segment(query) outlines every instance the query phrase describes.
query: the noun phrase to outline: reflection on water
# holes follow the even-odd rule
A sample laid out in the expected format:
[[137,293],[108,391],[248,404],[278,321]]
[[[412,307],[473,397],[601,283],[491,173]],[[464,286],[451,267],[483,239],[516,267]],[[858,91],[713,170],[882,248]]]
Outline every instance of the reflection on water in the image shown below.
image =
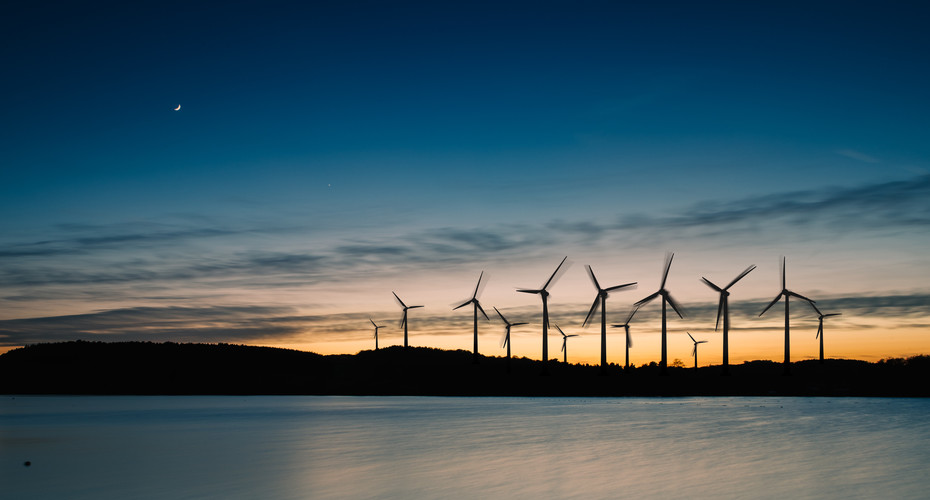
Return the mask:
[[696,398],[609,399],[364,397],[6,397],[0,398],[0,468],[5,498],[586,498],[647,497],[924,497],[930,486],[925,470],[930,460],[930,401],[919,399]]

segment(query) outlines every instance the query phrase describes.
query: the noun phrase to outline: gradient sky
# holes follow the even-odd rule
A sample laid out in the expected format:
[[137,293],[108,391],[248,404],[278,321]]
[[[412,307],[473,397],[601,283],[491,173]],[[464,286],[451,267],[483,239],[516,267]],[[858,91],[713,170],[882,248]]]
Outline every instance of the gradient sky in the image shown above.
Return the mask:
[[[638,281],[638,289],[611,294],[608,321],[621,323],[632,303],[656,290],[665,252],[676,252],[667,288],[689,310],[686,320],[670,320],[669,356],[690,363],[687,330],[702,340],[700,364],[721,362],[720,334],[713,331],[717,296],[698,279],[726,283],[751,263],[760,266],[732,289],[731,361],[782,358],[782,308],[757,315],[779,291],[779,256],[788,257],[788,288],[817,300],[822,311],[843,313],[826,324],[827,355],[869,359],[930,353],[930,33],[930,6],[915,2],[706,2],[316,2],[300,7],[276,2],[157,2],[79,3],[25,2],[4,6],[0,22],[4,107],[0,133],[0,349],[38,342],[76,339],[226,342],[291,347],[331,354],[373,348],[369,316],[382,323],[381,346],[402,343],[392,289],[409,303],[427,306],[411,312],[411,345],[471,349],[471,313],[450,307],[469,296],[482,269],[490,276],[481,303],[531,325],[514,329],[514,354],[540,358],[540,299],[513,290],[541,285],[565,254],[574,264],[551,290],[552,321],[581,336],[569,341],[570,362],[598,360],[598,328],[580,326],[595,293],[582,267],[590,263],[604,285]],[[658,304],[645,307],[633,322],[635,364],[659,359]],[[792,311],[792,356],[799,360],[817,356],[816,315],[800,303]],[[501,322],[482,323],[480,352],[500,356]],[[622,363],[622,335],[612,331],[609,360]],[[560,339],[551,337],[550,356],[558,354]]]

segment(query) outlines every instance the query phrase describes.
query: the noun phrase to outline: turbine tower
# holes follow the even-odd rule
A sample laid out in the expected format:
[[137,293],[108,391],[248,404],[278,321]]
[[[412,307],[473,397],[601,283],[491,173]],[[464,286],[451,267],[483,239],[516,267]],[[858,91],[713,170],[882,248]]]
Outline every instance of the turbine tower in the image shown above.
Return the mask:
[[542,360],[543,364],[542,375],[548,375],[547,365],[548,361],[548,325],[549,325],[547,300],[549,295],[547,288],[553,281],[560,270],[567,260],[566,256],[542,287],[538,289],[517,289],[518,292],[536,294],[540,295],[542,302],[543,311],[542,332]]
[[697,348],[698,344],[704,343],[708,343],[707,342],[706,340],[699,341],[695,340],[693,336],[688,332],[686,332],[691,339],[694,343],[692,354],[695,360],[695,365],[694,369],[696,373],[698,367]]
[[789,311],[789,298],[793,296],[807,301],[813,305],[814,301],[797,293],[791,291],[786,288],[786,260],[783,256],[781,277],[782,289],[778,295],[766,307],[760,314],[760,317],[783,297],[785,300],[785,335],[784,358],[784,368],[783,375],[790,375],[790,334]]
[[384,327],[380,325],[377,325],[370,317],[369,319],[371,323],[374,327],[375,350],[378,350],[378,334],[379,328]]
[[473,364],[478,364],[478,311],[480,310],[483,316],[489,321],[489,318],[481,306],[477,298],[483,275],[483,270],[479,276],[479,279],[472,297],[460,305],[453,308],[454,311],[469,304],[473,304],[474,314],[474,339]]
[[574,334],[570,335],[566,335],[559,326],[555,324],[556,327],[563,337],[563,341],[561,350],[564,354],[564,363],[568,364],[567,363],[567,338],[573,337],[577,337],[580,335]]
[[408,347],[408,310],[410,309],[423,307],[422,305],[408,306],[402,301],[396,293],[392,291],[392,293],[399,304],[403,309],[403,315],[400,324],[404,330],[404,348],[407,349]]
[[817,334],[814,338],[819,338],[820,341],[819,346],[820,353],[819,360],[820,364],[824,364],[823,327],[823,322],[824,318],[834,316],[838,316],[842,313],[834,313],[824,314],[817,308],[813,302],[809,302],[811,306],[818,315],[819,317],[819,322]]
[[507,351],[507,368],[508,374],[511,370],[511,344],[510,339],[511,327],[515,326],[529,324],[525,322],[510,323],[496,307],[494,307],[495,310],[505,324],[505,333],[500,347],[506,347]]
[[683,319],[683,315],[678,304],[674,300],[665,288],[665,286],[674,254],[669,252],[666,257],[666,261],[662,278],[659,290],[651,295],[633,304],[638,307],[648,303],[661,295],[662,301],[662,311],[661,350],[660,373],[667,376],[667,335],[666,312],[666,304],[671,305],[674,311]]
[[635,314],[638,310],[638,306],[635,306],[631,311],[628,316],[624,324],[616,324],[611,326],[617,328],[623,327],[625,329],[626,339],[625,346],[626,344],[625,369],[629,369],[629,349],[633,346],[632,339],[630,332],[630,326],[629,324]]
[[729,375],[728,352],[729,313],[728,306],[729,288],[757,267],[755,265],[751,265],[724,287],[720,288],[705,277],[701,278],[703,282],[720,294],[719,298],[717,320],[716,319],[715,332],[719,327],[722,315],[723,318],[723,368],[722,375]]
[[591,307],[583,323],[583,328],[597,311],[600,307],[601,315],[601,374],[605,374],[607,367],[607,355],[606,328],[607,324],[606,315],[606,300],[609,296],[609,292],[628,287],[635,286],[636,282],[629,283],[605,288],[601,288],[590,265],[585,265],[593,284],[597,291],[597,294]]

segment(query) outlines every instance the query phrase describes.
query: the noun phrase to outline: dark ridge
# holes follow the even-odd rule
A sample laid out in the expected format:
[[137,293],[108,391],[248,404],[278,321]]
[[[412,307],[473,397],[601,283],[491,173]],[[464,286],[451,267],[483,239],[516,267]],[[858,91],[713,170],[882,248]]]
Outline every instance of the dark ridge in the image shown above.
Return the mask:
[[656,363],[626,370],[612,363],[603,375],[599,365],[566,364],[554,359],[548,362],[548,376],[541,376],[542,362],[525,358],[514,358],[509,374],[505,358],[481,356],[477,365],[470,351],[396,346],[350,355],[325,355],[286,349],[225,344],[193,344],[130,342],[111,343],[75,341],[27,346],[0,355],[0,394],[275,394],[336,395],[527,396],[847,396],[930,397],[930,356],[883,360],[877,363],[853,360],[831,359],[822,364],[814,360],[793,363],[791,376],[783,376],[781,362],[755,361],[730,366],[730,376],[720,376],[722,366],[694,368],[669,367],[667,376],[662,376]]

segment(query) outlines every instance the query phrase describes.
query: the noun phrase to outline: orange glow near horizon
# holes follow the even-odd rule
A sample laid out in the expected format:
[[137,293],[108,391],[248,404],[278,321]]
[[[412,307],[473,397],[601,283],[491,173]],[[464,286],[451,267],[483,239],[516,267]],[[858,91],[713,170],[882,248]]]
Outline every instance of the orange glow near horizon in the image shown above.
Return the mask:
[[[825,358],[857,359],[872,362],[889,358],[901,358],[930,353],[930,338],[924,329],[888,324],[885,329],[874,327],[854,329],[825,326]],[[729,362],[735,364],[757,360],[783,361],[784,345],[784,329],[773,327],[765,330],[741,331],[730,331]],[[600,364],[600,334],[598,328],[591,327],[581,331],[573,330],[565,333],[582,333],[581,337],[571,338],[568,342],[568,362],[573,363]],[[283,347],[312,351],[322,354],[351,354],[374,348],[374,338],[364,341],[295,342],[276,345]],[[816,326],[808,325],[791,326],[791,361],[819,358],[819,339],[815,338]],[[661,335],[656,331],[649,332],[633,331],[633,346],[630,350],[630,363],[638,366],[660,359]],[[430,347],[471,351],[473,338],[469,331],[456,336],[418,333],[410,331],[409,344],[416,347]],[[722,333],[690,329],[696,339],[710,341],[698,347],[699,366],[722,364]],[[540,331],[531,332],[526,326],[513,333],[512,356],[540,359],[541,349]],[[683,330],[669,328],[668,337],[668,363],[678,358],[687,366],[694,366],[691,354],[693,344]],[[503,328],[494,328],[494,332],[479,333],[479,353],[486,356],[504,356],[507,351],[499,346]],[[622,332],[608,330],[608,362],[623,365],[625,353]],[[560,334],[550,331],[549,346],[549,358],[563,360]],[[378,339],[380,348],[403,344],[402,334],[382,332]]]

